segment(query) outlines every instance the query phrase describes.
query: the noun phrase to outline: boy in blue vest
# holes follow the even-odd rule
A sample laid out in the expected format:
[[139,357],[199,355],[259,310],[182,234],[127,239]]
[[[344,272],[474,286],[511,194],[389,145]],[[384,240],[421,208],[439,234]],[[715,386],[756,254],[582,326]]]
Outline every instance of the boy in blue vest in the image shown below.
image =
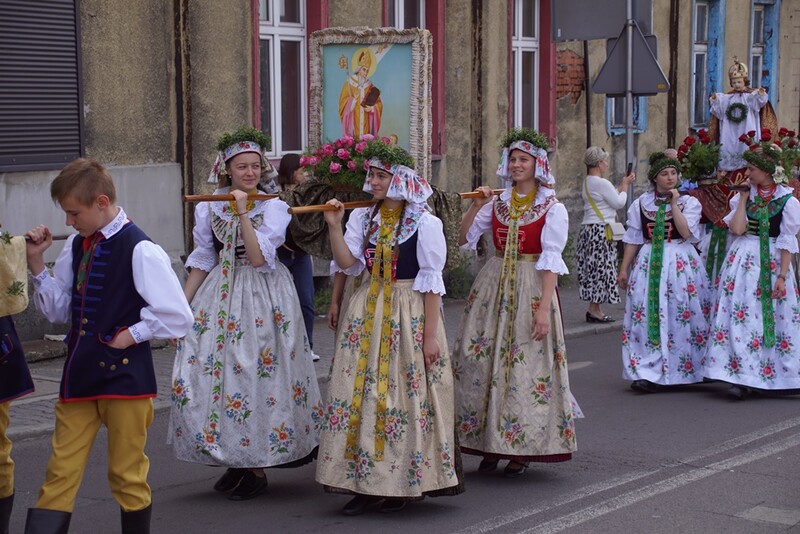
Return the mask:
[[0,534],[8,534],[14,496],[14,463],[10,456],[12,445],[6,434],[9,423],[10,402],[33,391],[34,386],[11,315],[27,308],[27,294],[25,290],[27,279],[25,259],[25,243],[22,237],[11,238],[7,233],[0,237]]
[[34,280],[36,308],[51,322],[67,322],[71,315],[71,326],[66,338],[67,354],[61,382],[52,445],[53,451],[36,506],[28,511],[26,533],[66,533],[92,443],[101,424],[108,428],[108,477],[113,495],[121,507],[122,533],[149,533],[152,494],[146,480],[150,462],[144,452],[148,429],[153,417],[152,398],[156,396],[156,381],[149,341],[154,338],[181,338],[190,330],[194,318],[166,253],[128,219],[123,209],[117,206],[113,180],[104,167],[95,161],[81,158],[70,162],[51,183],[51,196],[66,213],[66,223],[79,233],[69,238],[57,259],[51,276],[45,267],[42,253],[53,243],[49,229],[41,225],[26,233],[30,239],[27,250],[28,266]]

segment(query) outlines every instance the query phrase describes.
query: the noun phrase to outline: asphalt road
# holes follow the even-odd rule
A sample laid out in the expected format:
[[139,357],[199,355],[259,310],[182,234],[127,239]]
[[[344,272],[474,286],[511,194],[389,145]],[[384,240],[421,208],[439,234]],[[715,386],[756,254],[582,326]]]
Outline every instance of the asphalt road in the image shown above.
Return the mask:
[[[349,497],[325,494],[314,480],[314,464],[291,470],[268,470],[269,493],[250,501],[233,502],[210,489],[222,469],[177,462],[166,442],[167,412],[160,410],[152,426],[148,448],[151,461],[150,482],[154,492],[153,532],[282,533],[346,532],[491,533],[525,532],[550,533],[645,532],[649,533],[698,532],[753,533],[800,532],[800,398],[754,398],[743,401],[728,400],[721,384],[690,385],[679,391],[649,395],[634,393],[622,379],[619,331],[567,339],[572,389],[586,416],[577,422],[578,451],[572,461],[560,464],[535,464],[521,479],[504,479],[501,469],[491,474],[477,474],[478,457],[465,457],[466,494],[411,503],[404,511],[389,515],[374,511],[358,517],[344,517],[338,512]],[[110,494],[105,473],[105,434],[101,431],[88,466],[72,521],[72,533],[119,532],[119,509]],[[34,504],[49,452],[49,437],[41,435],[15,441],[17,494],[10,532],[22,532],[26,508]]]

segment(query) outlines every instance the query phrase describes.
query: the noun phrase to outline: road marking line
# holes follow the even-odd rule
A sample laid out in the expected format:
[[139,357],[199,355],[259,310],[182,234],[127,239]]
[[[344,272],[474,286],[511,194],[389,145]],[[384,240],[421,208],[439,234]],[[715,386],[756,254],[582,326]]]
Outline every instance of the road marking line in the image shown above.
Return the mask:
[[522,533],[550,534],[558,532],[632,505],[649,498],[681,487],[714,475],[773,455],[794,447],[800,446],[800,434],[795,434],[786,438],[739,455],[692,470],[606,500],[600,503],[566,515],[562,517],[520,532]]
[[565,496],[551,500],[539,506],[522,508],[512,512],[491,518],[458,531],[454,534],[482,534],[499,528],[503,526],[540,513],[629,483],[657,473],[666,468],[672,468],[683,465],[692,465],[717,455],[792,428],[800,426],[800,418],[793,418],[769,426],[741,436],[727,440],[717,445],[704,449],[702,453],[686,457],[664,465],[657,469],[645,471],[636,471],[602,482],[587,486],[578,491]]
[[644,471],[636,471],[605,481],[586,486],[577,491],[549,501],[544,504],[534,507],[527,507],[483,521],[456,532],[455,534],[480,534],[492,531],[503,526],[540,513],[593,495],[623,485],[660,472],[663,469],[659,468],[654,470]]

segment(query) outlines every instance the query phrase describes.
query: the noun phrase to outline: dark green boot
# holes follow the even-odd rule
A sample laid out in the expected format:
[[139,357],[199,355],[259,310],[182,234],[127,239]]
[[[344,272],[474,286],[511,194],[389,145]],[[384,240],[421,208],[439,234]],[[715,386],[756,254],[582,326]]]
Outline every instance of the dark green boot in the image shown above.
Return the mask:
[[34,508],[29,508],[28,511],[25,529],[25,534],[67,534],[72,513],[54,510]]
[[9,534],[9,527],[11,514],[13,506],[14,494],[4,498],[0,498],[0,534]]
[[141,510],[130,512],[121,511],[121,516],[122,534],[150,534],[150,528],[152,505],[148,505],[147,507]]

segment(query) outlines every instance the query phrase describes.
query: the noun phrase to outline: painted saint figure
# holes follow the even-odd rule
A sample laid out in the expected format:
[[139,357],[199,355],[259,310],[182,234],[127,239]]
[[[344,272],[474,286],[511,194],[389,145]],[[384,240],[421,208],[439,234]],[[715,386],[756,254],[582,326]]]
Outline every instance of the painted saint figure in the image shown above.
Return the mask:
[[[359,139],[367,133],[377,137],[380,128],[383,106],[379,90],[370,79],[377,67],[378,60],[374,52],[368,48],[360,48],[354,54],[351,63],[353,71],[351,75],[349,69],[339,97],[339,116],[342,127],[342,135]],[[339,67],[347,69],[347,64],[345,56],[339,56]]]

